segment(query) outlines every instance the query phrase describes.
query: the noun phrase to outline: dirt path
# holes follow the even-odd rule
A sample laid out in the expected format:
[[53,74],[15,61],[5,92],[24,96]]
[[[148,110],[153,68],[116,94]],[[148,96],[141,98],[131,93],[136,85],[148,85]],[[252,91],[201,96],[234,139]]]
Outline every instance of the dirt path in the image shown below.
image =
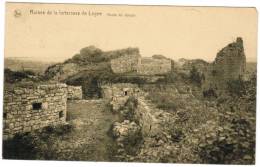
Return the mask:
[[68,102],[67,107],[68,112],[67,119],[68,117],[68,122],[74,126],[73,131],[69,135],[64,137],[64,142],[69,142],[69,143],[73,142],[71,149],[67,150],[73,153],[69,159],[77,160],[100,161],[110,161],[111,147],[114,145],[113,141],[107,134],[113,122],[117,121],[117,116],[112,114],[111,112],[107,110],[105,102],[102,100],[82,100],[80,101],[74,101]]

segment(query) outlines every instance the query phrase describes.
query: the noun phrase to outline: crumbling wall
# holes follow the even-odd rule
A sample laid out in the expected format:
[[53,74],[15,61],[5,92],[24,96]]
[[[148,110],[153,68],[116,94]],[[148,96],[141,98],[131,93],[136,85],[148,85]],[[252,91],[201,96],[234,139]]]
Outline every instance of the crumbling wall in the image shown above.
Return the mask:
[[153,104],[141,97],[138,98],[138,103],[136,111],[135,109],[135,114],[136,118],[139,122],[139,124],[142,128],[142,133],[144,137],[148,137],[159,136],[163,139],[167,140],[167,134],[168,128],[167,124],[170,124],[174,120],[171,114],[161,110],[157,108]]
[[163,136],[162,134],[166,132],[165,130],[167,129],[166,123],[167,123],[171,122],[170,118],[172,118],[169,113],[163,111],[159,109],[154,105],[152,103],[145,99],[146,94],[142,91],[139,89],[138,85],[134,84],[125,83],[122,83],[118,84],[104,85],[102,86],[103,90],[103,97],[108,100],[109,100],[112,107],[113,111],[118,111],[125,106],[127,101],[130,97],[134,97],[137,101],[137,107],[134,112],[135,117],[139,124],[142,128],[142,132],[143,136],[150,136],[159,135]]
[[128,97],[133,95],[138,91],[139,91],[138,85],[137,84],[125,83],[118,83],[116,84],[108,84],[101,86],[103,90],[104,94],[103,94],[104,96],[102,97],[106,98],[119,97],[123,97],[127,96]]
[[159,59],[150,57],[146,57],[144,58],[140,58],[138,62],[137,71],[138,74],[143,75],[149,75],[164,74],[170,71],[171,71],[171,61],[167,59]]
[[111,67],[114,73],[125,73],[134,72],[140,75],[149,75],[164,74],[170,71],[171,71],[171,65],[172,67],[171,60],[163,58],[159,58],[147,57],[141,58],[141,57],[138,52],[138,54],[131,54],[122,56],[118,58],[114,59],[111,60]]
[[217,53],[217,55],[213,63],[209,65],[205,79],[205,83],[203,85],[204,89],[212,88],[221,90],[226,88],[227,84],[228,81],[238,79],[239,77],[243,78],[245,72],[246,66],[246,58],[244,52],[243,42],[242,38],[236,38],[238,39],[234,42],[229,44]]
[[4,107],[3,111],[4,117],[3,121],[4,125],[3,130],[3,135],[4,139],[11,138],[15,134],[19,132],[27,132],[47,126],[66,122],[67,102],[67,84],[51,84],[49,85],[41,85],[23,88],[24,87],[17,87],[5,89],[4,94]]
[[138,60],[140,56],[137,52],[136,54],[131,54],[122,56],[118,58],[114,59],[111,60],[111,67],[113,72],[116,73],[120,73],[135,72],[137,68]]
[[60,63],[48,67],[46,71],[45,70],[45,75],[53,80],[60,81],[62,81],[69,77],[74,75],[80,71],[83,70],[77,64],[73,63],[66,63],[62,64]]
[[102,88],[102,97],[108,100],[112,106],[114,111],[120,110],[119,109],[123,106],[124,106],[126,102],[130,96],[138,96],[139,93],[141,93],[140,88],[139,90],[138,85],[134,84],[126,83],[120,83],[116,84],[109,84],[101,86]]
[[68,90],[67,99],[70,100],[78,100],[82,99],[82,87],[80,86],[69,86],[68,84],[67,88]]

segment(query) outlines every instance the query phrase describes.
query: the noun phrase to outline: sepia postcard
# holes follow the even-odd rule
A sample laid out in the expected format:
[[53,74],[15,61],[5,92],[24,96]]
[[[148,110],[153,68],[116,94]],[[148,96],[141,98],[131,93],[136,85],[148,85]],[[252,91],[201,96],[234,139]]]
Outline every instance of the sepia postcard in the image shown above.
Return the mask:
[[22,3],[8,2],[6,7],[4,64],[3,123],[3,149],[2,159],[35,160],[58,160],[81,161],[171,163],[202,164],[255,164],[256,126],[257,29],[257,12],[255,8],[171,6],[105,5],[33,3]]

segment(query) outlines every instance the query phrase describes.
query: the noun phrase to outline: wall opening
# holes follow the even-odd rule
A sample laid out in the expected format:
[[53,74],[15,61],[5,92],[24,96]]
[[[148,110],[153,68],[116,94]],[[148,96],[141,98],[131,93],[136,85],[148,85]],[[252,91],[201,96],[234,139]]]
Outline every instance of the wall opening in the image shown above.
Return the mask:
[[127,96],[128,92],[126,91],[124,91],[124,95]]
[[59,118],[63,118],[64,116],[64,115],[63,111],[60,111],[59,114]]
[[7,119],[7,113],[3,113],[3,118],[6,119]]
[[33,103],[32,106],[33,110],[41,110],[42,108],[42,103]]

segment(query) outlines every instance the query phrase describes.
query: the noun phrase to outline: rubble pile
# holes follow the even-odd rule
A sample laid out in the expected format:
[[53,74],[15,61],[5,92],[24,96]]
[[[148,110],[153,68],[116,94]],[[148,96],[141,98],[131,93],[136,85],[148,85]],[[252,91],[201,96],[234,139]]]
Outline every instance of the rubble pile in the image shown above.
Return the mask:
[[122,123],[116,122],[113,124],[112,133],[114,138],[115,138],[117,146],[117,150],[114,156],[119,160],[124,160],[129,161],[133,160],[133,158],[137,153],[139,149],[139,147],[142,143],[142,140],[141,127],[136,124],[135,122],[131,122],[128,120],[124,120]]

